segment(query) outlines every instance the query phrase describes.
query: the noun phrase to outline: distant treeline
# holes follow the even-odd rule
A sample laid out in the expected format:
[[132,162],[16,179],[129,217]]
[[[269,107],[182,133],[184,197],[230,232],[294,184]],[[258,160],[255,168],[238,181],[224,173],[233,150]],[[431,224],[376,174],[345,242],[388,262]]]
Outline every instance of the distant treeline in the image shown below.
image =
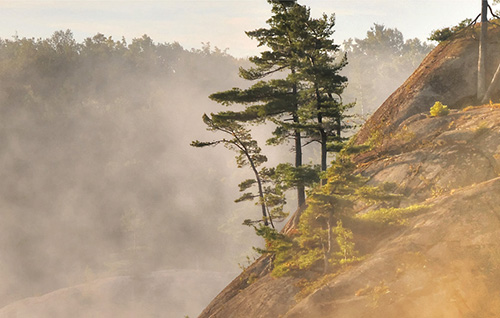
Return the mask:
[[216,48],[213,51],[208,43],[200,50],[186,50],[178,43],[156,43],[147,35],[134,39],[128,45],[125,39],[118,41],[102,34],[98,34],[79,43],[74,39],[71,30],[56,32],[48,39],[20,38],[16,37],[12,40],[0,39],[0,78],[2,82],[2,93],[10,100],[25,95],[33,100],[23,100],[23,103],[43,102],[36,97],[45,98],[44,102],[102,102],[144,106],[151,100],[151,93],[148,87],[152,82],[165,79],[188,82],[192,80],[191,75],[200,77],[195,81],[200,81],[206,86],[215,81],[213,77],[224,78],[230,74],[224,74],[226,64],[235,64],[235,59]]
[[349,102],[356,100],[354,109],[357,113],[366,115],[374,112],[392,92],[396,90],[412,73],[434,46],[415,38],[405,40],[403,35],[399,30],[385,27],[384,25],[376,24],[367,31],[366,37],[362,39],[350,39],[344,42],[344,49],[347,54],[348,65],[344,69],[344,74],[348,77],[349,83],[343,97]]

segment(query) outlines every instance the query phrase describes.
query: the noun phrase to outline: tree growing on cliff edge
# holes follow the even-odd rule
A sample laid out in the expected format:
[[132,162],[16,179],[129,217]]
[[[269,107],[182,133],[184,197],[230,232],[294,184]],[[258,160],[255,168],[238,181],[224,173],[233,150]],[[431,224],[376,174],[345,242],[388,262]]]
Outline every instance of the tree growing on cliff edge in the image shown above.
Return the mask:
[[[262,164],[267,161],[267,157],[261,153],[261,149],[251,135],[249,130],[235,121],[213,114],[209,116],[205,114],[203,120],[207,127],[207,130],[215,132],[222,132],[230,138],[222,138],[212,141],[207,142],[199,141],[194,141],[190,144],[195,147],[201,147],[214,146],[221,144],[227,148],[237,152],[236,160],[238,168],[246,166],[250,167],[254,175],[254,179],[248,179],[239,184],[240,192],[244,192],[243,195],[234,202],[237,202],[258,199],[257,204],[261,206],[262,219],[257,221],[245,220],[247,224],[259,223],[261,222],[266,226],[274,227],[273,219],[276,217],[281,219],[285,216],[282,208],[285,202],[282,192],[278,189],[269,186],[265,187],[265,184],[270,182],[274,171],[265,168],[259,169]],[[245,192],[256,185],[257,189],[257,193],[249,192]]]
[[[230,90],[211,94],[210,98],[224,105],[241,104],[246,105],[243,111],[225,111],[217,115],[241,122],[250,121],[260,123],[270,120],[276,127],[272,137],[268,139],[268,144],[277,145],[293,141],[295,156],[294,169],[303,168],[302,149],[305,138],[321,143],[322,170],[326,170],[327,143],[333,136],[339,141],[343,115],[345,108],[334,96],[339,96],[345,86],[346,78],[338,74],[345,64],[345,59],[337,60],[338,47],[331,39],[335,18],[324,15],[318,19],[311,18],[309,9],[290,1],[269,1],[272,5],[273,16],[267,21],[269,27],[247,32],[248,36],[258,41],[260,45],[270,48],[249,60],[255,65],[248,69],[240,69],[240,76],[245,79],[259,82],[246,89],[234,88]],[[305,188],[308,180],[297,179],[294,185],[297,190],[298,206],[303,206],[305,202]],[[283,171],[293,172],[292,168]],[[295,172],[295,177],[301,174]]]
[[[335,20],[335,15],[328,16],[325,14],[320,18],[315,19],[310,17],[311,13],[307,12],[307,19],[304,23],[303,33],[301,37],[299,53],[301,58],[300,75],[304,88],[300,98],[303,105],[301,112],[304,121],[307,125],[305,131],[309,139],[319,142],[321,149],[321,171],[327,171],[327,157],[329,143],[341,144],[343,140],[341,134],[346,127],[344,123],[345,111],[354,104],[343,105],[341,96],[346,85],[347,78],[339,74],[347,63],[347,56],[339,54],[340,46],[334,43],[332,36],[334,32]],[[330,146],[330,150],[339,150]]]

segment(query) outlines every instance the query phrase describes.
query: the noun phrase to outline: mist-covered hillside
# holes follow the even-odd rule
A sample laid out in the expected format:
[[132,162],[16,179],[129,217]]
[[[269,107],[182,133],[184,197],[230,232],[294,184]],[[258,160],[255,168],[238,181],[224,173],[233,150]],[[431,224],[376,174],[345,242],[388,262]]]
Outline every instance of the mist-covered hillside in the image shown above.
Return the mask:
[[24,39],[0,40],[0,169],[0,245],[0,306],[19,298],[35,295],[98,277],[173,268],[200,268],[224,271],[237,269],[239,250],[244,249],[237,239],[238,231],[225,232],[224,227],[231,227],[232,205],[233,195],[223,183],[233,172],[226,166],[232,159],[230,154],[201,153],[189,147],[189,142],[206,132],[200,123],[202,113],[211,111],[207,96],[212,92],[239,83],[238,66],[243,63],[206,44],[202,50],[185,50],[177,43],[156,43],[146,35],[129,43],[98,34],[79,43],[74,40],[70,31],[58,31],[49,39]]

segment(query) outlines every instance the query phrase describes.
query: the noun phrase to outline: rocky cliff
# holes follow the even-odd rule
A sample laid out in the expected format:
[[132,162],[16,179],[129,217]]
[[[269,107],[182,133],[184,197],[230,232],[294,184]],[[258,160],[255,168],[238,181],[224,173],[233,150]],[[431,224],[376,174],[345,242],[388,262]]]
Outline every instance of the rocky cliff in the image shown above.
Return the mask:
[[[340,273],[309,292],[307,297],[301,292],[303,277],[272,278],[269,272],[272,265],[268,256],[263,256],[239,276],[217,296],[201,314],[200,318],[219,318],[243,317],[256,318],[279,317],[289,318],[308,317],[376,318],[407,317],[423,318],[434,317],[498,317],[500,313],[500,180],[500,104],[474,106],[478,40],[474,30],[469,30],[457,38],[441,44],[428,56],[414,73],[395,93],[391,95],[360,131],[357,137],[358,143],[369,142],[374,146],[371,150],[355,157],[359,172],[370,178],[370,183],[393,182],[397,184],[397,192],[403,195],[401,206],[424,204],[430,208],[409,218],[404,225],[385,227],[377,230],[360,227],[353,229],[356,246],[366,256],[362,262],[343,269]],[[500,60],[500,35],[495,27],[490,33],[490,70],[494,71]],[[429,117],[429,109],[436,101],[441,101],[453,109],[448,116]]]
[[[477,87],[477,72],[479,37],[479,27],[464,30],[451,39],[440,44],[427,56],[411,76],[382,104],[361,129],[357,136],[358,142],[364,142],[376,131],[387,133],[394,130],[406,119],[413,115],[428,111],[430,107],[437,99],[452,108],[459,109],[475,103]],[[487,49],[487,77],[491,79],[500,61],[500,27],[494,23],[489,29],[489,39]],[[497,91],[495,98],[500,98]]]

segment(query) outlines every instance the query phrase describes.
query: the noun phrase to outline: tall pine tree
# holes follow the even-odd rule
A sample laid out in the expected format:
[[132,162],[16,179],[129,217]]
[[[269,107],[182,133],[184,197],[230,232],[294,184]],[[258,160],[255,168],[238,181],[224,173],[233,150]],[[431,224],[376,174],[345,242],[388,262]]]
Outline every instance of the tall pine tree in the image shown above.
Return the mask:
[[[297,168],[302,166],[302,145],[300,121],[298,113],[300,107],[298,96],[300,88],[297,73],[297,69],[300,64],[298,52],[299,46],[298,32],[301,26],[303,10],[302,6],[292,4],[288,1],[277,2],[268,0],[272,5],[272,16],[267,22],[269,27],[246,32],[249,37],[258,41],[258,45],[269,48],[258,56],[249,58],[255,66],[249,69],[240,68],[240,76],[248,80],[260,80],[256,84],[245,90],[235,88],[231,90],[212,94],[209,98],[226,105],[236,103],[247,104],[246,110],[239,112],[223,112],[218,115],[241,121],[259,121],[270,120],[277,125],[273,133],[274,137],[267,141],[271,144],[280,144],[291,139],[294,141],[295,164]],[[305,203],[305,187],[303,182],[298,182],[297,186],[298,202],[299,207]],[[276,75],[280,79],[261,80]]]
[[[343,129],[347,128],[343,122],[346,110],[354,105],[342,105],[341,95],[347,82],[347,78],[338,74],[347,63],[345,55],[339,56],[339,45],[335,44],[332,38],[335,21],[334,15],[328,16],[324,13],[321,18],[315,19],[310,17],[310,12],[308,8],[304,16],[308,18],[305,20],[299,48],[301,77],[304,89],[301,95],[303,107],[301,113],[303,117],[303,122],[309,123],[306,130],[308,137],[320,143],[321,147],[321,171],[327,171],[327,154],[328,150],[340,151],[339,146],[343,140],[341,134]],[[328,146],[333,143],[334,147]]]

